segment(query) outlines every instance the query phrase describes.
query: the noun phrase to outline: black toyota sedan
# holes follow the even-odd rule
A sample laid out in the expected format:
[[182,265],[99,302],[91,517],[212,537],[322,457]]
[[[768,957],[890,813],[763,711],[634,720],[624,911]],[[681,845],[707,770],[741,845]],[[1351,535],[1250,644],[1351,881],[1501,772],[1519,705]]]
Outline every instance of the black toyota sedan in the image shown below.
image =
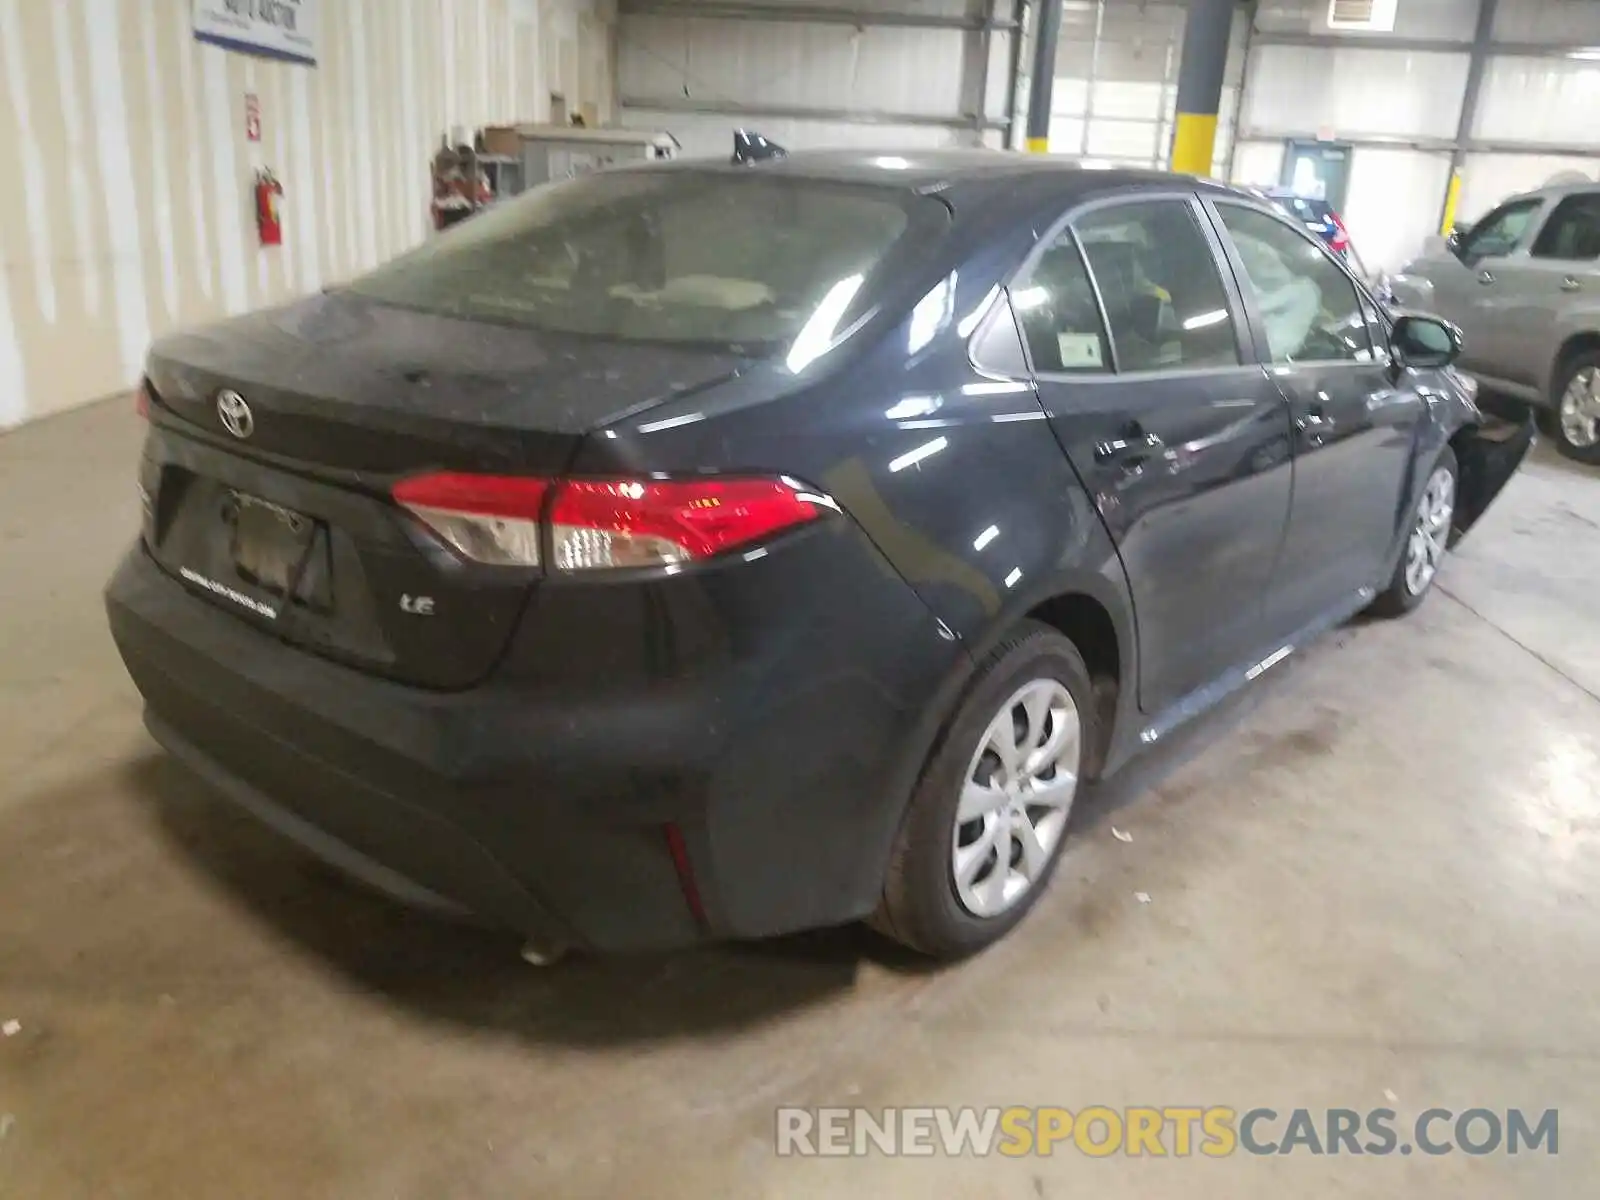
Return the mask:
[[404,899],[509,925],[539,947],[614,951],[768,935],[865,918],[921,952],[958,957],[997,939],[1027,912],[1051,877],[1079,791],[1361,609],[1403,614],[1426,597],[1447,546],[1478,519],[1523,458],[1532,432],[1485,417],[1453,367],[1459,336],[1436,318],[1386,314],[1317,239],[1257,198],[1193,179],[979,151],[909,155],[806,154],[745,166],[683,162],[590,175],[534,191],[343,287],[155,345],[140,398],[150,424],[140,474],[144,527],[106,593],[110,624],[158,741],[231,799],[324,858]]

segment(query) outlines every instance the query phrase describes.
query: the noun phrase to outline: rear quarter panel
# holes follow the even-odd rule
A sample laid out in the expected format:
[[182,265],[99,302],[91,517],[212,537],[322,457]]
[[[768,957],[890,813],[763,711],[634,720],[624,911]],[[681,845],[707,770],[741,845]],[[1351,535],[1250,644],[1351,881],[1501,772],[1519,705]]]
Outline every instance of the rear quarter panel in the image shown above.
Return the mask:
[[847,570],[818,590],[831,620],[862,607],[858,589],[899,588],[945,633],[950,654],[936,663],[928,659],[926,638],[909,628],[858,629],[855,635],[878,639],[859,665],[879,683],[899,715],[878,725],[884,762],[871,787],[881,809],[858,832],[867,861],[882,864],[927,752],[983,655],[1034,606],[1063,592],[1089,594],[1109,612],[1116,629],[1124,676],[1132,678],[1136,645],[1125,581],[1113,545],[1057,443],[1031,386],[992,378],[972,365],[966,345],[977,321],[1034,238],[1033,224],[995,215],[1007,232],[974,253],[908,282],[907,298],[797,375],[779,358],[705,394],[670,403],[591,437],[579,451],[573,473],[733,471],[788,474],[829,493],[842,507],[847,535],[869,542],[885,575],[880,580]]
[[[1045,197],[1020,197],[964,228],[965,249],[915,279],[883,313],[796,376],[779,358],[709,393],[654,408],[641,420],[617,426],[588,441],[574,469],[581,473],[620,463],[657,470],[775,471],[794,475],[830,493],[936,615],[974,653],[980,652],[1032,606],[1068,590],[1090,594],[1109,609],[1131,654],[1126,584],[1117,556],[1098,515],[1051,432],[1033,387],[983,373],[969,358],[968,341],[1005,280],[1043,229],[1068,205]],[[941,313],[930,337],[928,313]]]

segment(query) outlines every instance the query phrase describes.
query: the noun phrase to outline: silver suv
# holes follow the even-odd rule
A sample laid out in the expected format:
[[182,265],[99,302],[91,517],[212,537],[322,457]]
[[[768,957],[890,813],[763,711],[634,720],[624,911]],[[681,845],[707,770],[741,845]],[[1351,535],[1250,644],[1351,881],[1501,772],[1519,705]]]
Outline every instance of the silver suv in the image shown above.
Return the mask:
[[1466,341],[1460,364],[1486,387],[1536,405],[1546,429],[1565,453],[1582,462],[1600,464],[1600,184],[1581,184],[1547,188],[1508,199],[1464,234],[1412,263],[1390,281],[1396,304],[1443,315],[1461,328]]

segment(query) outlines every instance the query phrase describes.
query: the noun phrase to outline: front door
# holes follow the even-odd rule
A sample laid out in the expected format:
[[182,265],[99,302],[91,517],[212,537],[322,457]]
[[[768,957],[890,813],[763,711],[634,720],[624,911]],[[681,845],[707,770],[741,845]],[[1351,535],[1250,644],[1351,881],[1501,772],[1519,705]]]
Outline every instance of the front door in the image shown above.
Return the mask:
[[1459,325],[1465,337],[1461,366],[1494,378],[1505,378],[1505,338],[1494,322],[1494,312],[1505,296],[1502,278],[1529,237],[1544,203],[1539,197],[1512,200],[1491,212],[1461,239],[1453,258],[1447,257],[1428,273],[1434,288],[1434,311]]
[[1293,427],[1294,493],[1289,527],[1274,580],[1269,626],[1284,637],[1352,601],[1359,588],[1382,586],[1402,517],[1404,492],[1424,403],[1414,391],[1394,386],[1386,347],[1375,349],[1358,289],[1342,266],[1313,238],[1279,216],[1242,203],[1218,201],[1211,204],[1226,234],[1248,312],[1272,377],[1289,404]]
[[1237,300],[1217,268],[1217,243],[1192,195],[1177,194],[1091,206],[1049,240],[1011,291],[1043,403],[1055,434],[1092,497],[1119,552],[1133,596],[1140,646],[1140,703],[1146,712],[1156,713],[1240,662],[1259,645],[1266,590],[1288,518],[1290,490],[1288,406],[1241,342]]

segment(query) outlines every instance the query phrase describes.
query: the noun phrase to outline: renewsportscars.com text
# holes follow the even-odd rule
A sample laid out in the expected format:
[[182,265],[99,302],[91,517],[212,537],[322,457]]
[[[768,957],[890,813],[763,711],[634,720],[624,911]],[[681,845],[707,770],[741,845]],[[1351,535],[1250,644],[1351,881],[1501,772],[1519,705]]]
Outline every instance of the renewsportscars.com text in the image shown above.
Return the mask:
[[1012,1107],[1002,1108],[778,1108],[775,1147],[779,1156],[1049,1156],[1060,1151],[1095,1157],[1229,1157],[1237,1154],[1272,1155],[1409,1156],[1559,1154],[1559,1110],[1429,1108],[1404,1119],[1394,1109],[1292,1109],[1213,1107]]

